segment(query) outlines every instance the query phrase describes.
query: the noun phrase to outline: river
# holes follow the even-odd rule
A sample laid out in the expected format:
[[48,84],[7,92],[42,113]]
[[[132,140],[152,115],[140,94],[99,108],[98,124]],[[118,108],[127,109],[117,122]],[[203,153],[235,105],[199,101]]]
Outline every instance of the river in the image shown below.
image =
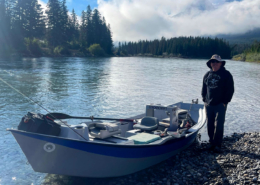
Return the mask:
[[[37,102],[50,112],[60,112],[76,116],[88,116],[119,118],[126,118],[145,112],[145,105],[151,103],[170,104],[181,101],[190,102],[197,97],[202,104],[201,95],[202,78],[209,69],[206,65],[206,60],[198,59],[160,58],[141,58],[136,57],[122,58],[42,58],[0,59],[0,78],[4,81],[0,81],[0,116],[1,120],[0,129],[0,185],[25,184],[37,185],[46,181],[48,175],[34,172],[14,138],[5,128],[16,128],[22,118],[28,111],[44,113],[48,113],[36,104],[29,101],[25,96],[30,98]],[[235,82],[235,93],[231,102],[228,106],[225,127],[225,135],[229,135],[235,132],[260,131],[260,112],[260,63],[249,63],[227,60],[226,67],[232,74]],[[203,140],[207,140],[206,127],[204,127],[201,132]],[[21,95],[13,89],[9,87],[6,82],[25,95]]]

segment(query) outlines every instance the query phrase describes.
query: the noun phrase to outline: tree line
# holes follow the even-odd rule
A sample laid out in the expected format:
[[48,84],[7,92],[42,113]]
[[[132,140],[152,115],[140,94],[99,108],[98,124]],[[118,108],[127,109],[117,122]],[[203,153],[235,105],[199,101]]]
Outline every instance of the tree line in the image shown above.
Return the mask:
[[259,41],[255,41],[251,46],[246,49],[241,53],[232,57],[234,58],[232,59],[241,61],[256,62],[260,62],[260,43]]
[[74,10],[69,14],[66,4],[66,0],[49,0],[47,4],[47,10],[44,12],[38,0],[0,0],[0,53],[5,53],[17,51],[20,52],[26,52],[31,51],[32,53],[39,52],[40,48],[39,47],[51,49],[52,52],[56,50],[72,49],[79,50],[82,52],[89,52],[88,49],[91,45],[98,46],[101,51],[107,54],[112,54],[113,41],[110,26],[101,15],[97,9],[92,10],[90,6],[87,6],[87,9],[82,11],[80,24]]
[[117,51],[117,55],[128,55],[149,54],[158,56],[163,55],[169,55],[186,57],[201,58],[209,58],[214,54],[218,54],[224,58],[230,58],[231,50],[229,43],[222,39],[217,38],[193,37],[182,37],[166,39],[167,38],[163,37],[159,40],[157,39],[152,41],[142,40],[135,42],[127,42],[119,43],[118,49]]

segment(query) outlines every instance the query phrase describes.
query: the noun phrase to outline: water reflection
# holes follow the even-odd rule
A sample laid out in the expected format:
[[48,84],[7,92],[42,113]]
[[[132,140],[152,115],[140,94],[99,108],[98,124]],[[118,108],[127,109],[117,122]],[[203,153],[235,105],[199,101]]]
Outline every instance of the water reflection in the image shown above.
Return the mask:
[[[206,60],[168,59],[146,58],[41,58],[33,59],[26,58],[18,59],[0,60],[0,77],[16,88],[27,96],[33,99],[52,112],[62,112],[70,115],[81,116],[87,116],[125,118],[133,116],[144,112],[146,103],[154,103],[169,104],[181,101],[187,102],[191,102],[191,99],[199,98],[201,103],[201,88],[203,76],[208,69],[206,65]],[[96,182],[95,180],[80,178],[74,178],[63,176],[48,175],[34,172],[25,157],[15,140],[5,129],[17,126],[23,116],[29,111],[47,113],[37,105],[33,104],[5,84],[0,82],[0,157],[0,184],[41,184],[46,175],[44,183],[60,181],[69,182],[77,182],[86,181],[90,184]],[[228,106],[225,127],[225,136],[234,132],[259,131],[259,123],[260,97],[259,93],[260,85],[260,65],[256,63],[248,63],[231,61],[227,61],[226,67],[233,75],[235,83],[235,93],[232,101]],[[202,137],[207,139],[206,128],[202,129]],[[78,123],[78,120],[70,120],[70,124]]]

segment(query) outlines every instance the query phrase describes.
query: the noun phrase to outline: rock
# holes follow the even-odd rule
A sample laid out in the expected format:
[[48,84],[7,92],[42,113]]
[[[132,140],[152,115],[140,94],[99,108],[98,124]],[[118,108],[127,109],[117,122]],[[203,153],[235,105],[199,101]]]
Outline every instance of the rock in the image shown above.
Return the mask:
[[[199,144],[194,144],[185,150],[172,157],[166,161],[137,173],[122,177],[100,180],[97,184],[105,185],[116,184],[114,185],[120,184],[124,185],[131,184],[141,185],[146,184],[154,185],[161,184],[171,185],[200,184],[209,185],[232,184],[260,184],[260,160],[258,156],[260,155],[260,133],[234,133],[232,136],[226,136],[223,140],[223,145],[222,150],[226,151],[220,155],[212,152],[205,151],[205,148],[210,144],[207,142],[203,142]],[[43,183],[43,185],[50,184],[50,180]],[[68,184],[73,184],[70,180]],[[92,184],[90,183],[82,183],[85,184]],[[59,179],[59,176],[55,177]]]

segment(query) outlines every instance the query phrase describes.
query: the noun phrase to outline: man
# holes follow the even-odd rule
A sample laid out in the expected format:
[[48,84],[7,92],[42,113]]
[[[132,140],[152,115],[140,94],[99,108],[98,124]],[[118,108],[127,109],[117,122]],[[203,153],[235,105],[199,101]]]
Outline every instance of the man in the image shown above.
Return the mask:
[[221,145],[223,137],[225,117],[227,106],[231,100],[234,92],[234,85],[233,78],[230,72],[225,69],[225,61],[222,61],[220,56],[215,54],[211,58],[206,64],[211,69],[205,75],[203,79],[202,96],[204,104],[205,103],[207,119],[207,126],[209,138],[209,141],[211,145],[209,149],[215,152],[221,152]]

